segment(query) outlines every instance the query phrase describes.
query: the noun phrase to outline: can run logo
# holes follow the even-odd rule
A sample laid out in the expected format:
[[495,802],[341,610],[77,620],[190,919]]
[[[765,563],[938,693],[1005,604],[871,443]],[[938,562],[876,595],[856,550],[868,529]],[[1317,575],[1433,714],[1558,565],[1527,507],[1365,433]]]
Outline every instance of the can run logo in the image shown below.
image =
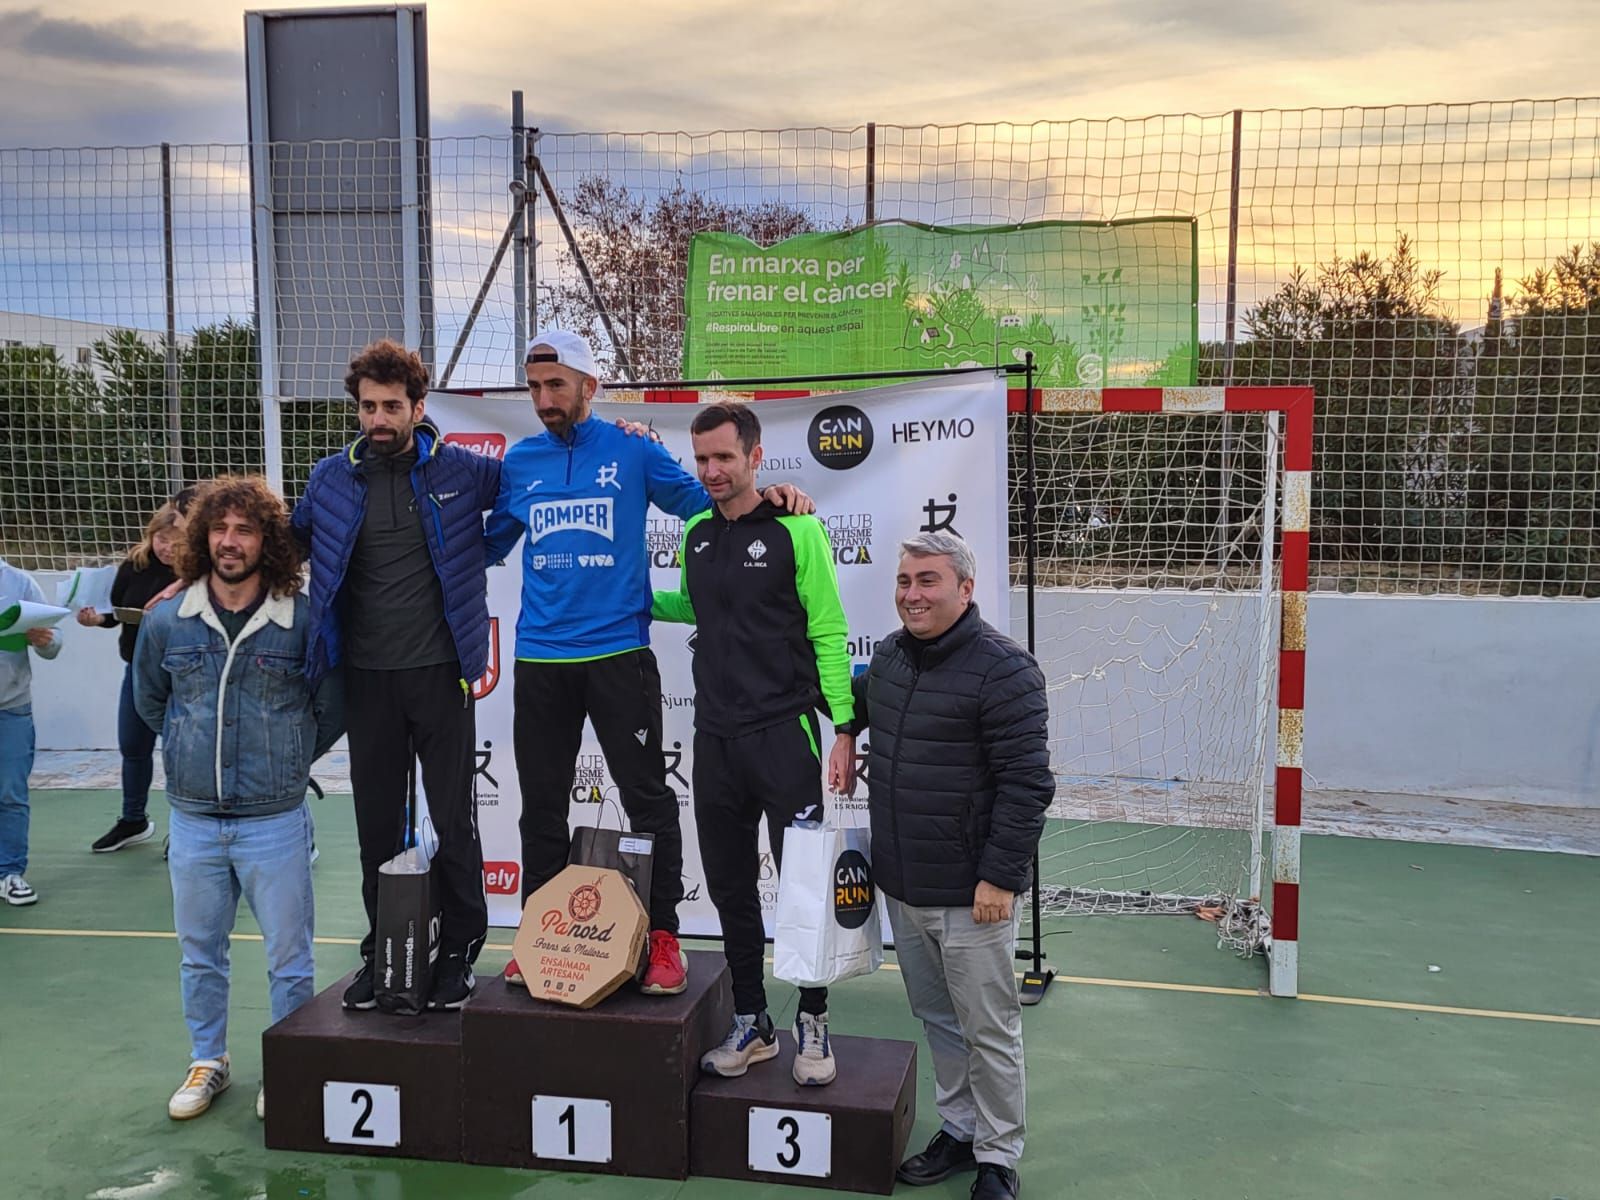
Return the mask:
[[870,865],[865,857],[858,851],[851,849],[844,851],[837,860],[835,870],[835,892],[834,909],[836,922],[844,929],[858,929],[866,923],[874,907],[875,894]]

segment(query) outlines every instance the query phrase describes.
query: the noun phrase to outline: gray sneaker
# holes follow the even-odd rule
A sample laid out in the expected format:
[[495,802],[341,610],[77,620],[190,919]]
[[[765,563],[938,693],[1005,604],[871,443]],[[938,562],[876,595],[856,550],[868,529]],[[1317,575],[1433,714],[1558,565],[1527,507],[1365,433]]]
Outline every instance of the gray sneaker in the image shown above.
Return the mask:
[[216,1059],[198,1059],[190,1064],[184,1083],[170,1098],[168,1106],[169,1117],[175,1120],[184,1120],[199,1116],[209,1108],[215,1096],[226,1090],[231,1081],[229,1057],[225,1054]]
[[837,1073],[836,1061],[832,1053],[828,1027],[828,1013],[814,1015],[800,1011],[797,1016],[793,1032],[796,1044],[796,1052],[792,1072],[795,1082],[803,1086],[823,1086],[833,1082]]
[[23,906],[35,904],[39,897],[21,874],[12,874],[0,879],[0,897],[13,906]]
[[731,1028],[723,1043],[705,1053],[700,1061],[703,1072],[725,1077],[737,1077],[745,1074],[749,1066],[776,1057],[779,1051],[776,1035],[769,1015],[764,1011],[758,1014],[736,1014]]

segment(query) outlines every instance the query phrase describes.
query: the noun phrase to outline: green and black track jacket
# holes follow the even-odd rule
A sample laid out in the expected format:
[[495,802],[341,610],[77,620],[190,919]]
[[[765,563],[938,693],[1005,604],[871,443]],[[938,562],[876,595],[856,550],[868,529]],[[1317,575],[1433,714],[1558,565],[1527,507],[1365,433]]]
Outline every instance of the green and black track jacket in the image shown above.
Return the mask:
[[679,590],[654,592],[654,619],[697,624],[694,646],[695,728],[713,736],[731,737],[758,731],[823,708],[835,726],[849,721],[853,714],[846,624],[827,531],[815,516],[792,515],[764,500],[753,511],[731,522],[714,507],[687,520],[681,552]]

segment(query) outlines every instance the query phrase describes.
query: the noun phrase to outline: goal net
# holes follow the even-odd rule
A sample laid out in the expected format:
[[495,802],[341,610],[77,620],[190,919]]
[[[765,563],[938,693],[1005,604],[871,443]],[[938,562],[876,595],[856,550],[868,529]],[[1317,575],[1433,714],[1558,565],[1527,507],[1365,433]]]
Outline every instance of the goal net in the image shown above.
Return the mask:
[[[1279,703],[1283,433],[1278,411],[1225,411],[1222,389],[1129,393],[1046,393],[1033,422],[1036,518],[1034,644],[1050,690],[1050,749],[1058,787],[1040,850],[1040,901],[1045,914],[1193,913],[1216,921],[1222,941],[1247,954],[1267,949],[1271,935],[1261,891],[1273,817],[1272,790]],[[1014,416],[1014,509],[1025,512],[1027,478],[1025,416]],[[1025,520],[1011,550],[1019,584],[1025,582]],[[1098,411],[1105,404],[1142,405],[1147,411]]]

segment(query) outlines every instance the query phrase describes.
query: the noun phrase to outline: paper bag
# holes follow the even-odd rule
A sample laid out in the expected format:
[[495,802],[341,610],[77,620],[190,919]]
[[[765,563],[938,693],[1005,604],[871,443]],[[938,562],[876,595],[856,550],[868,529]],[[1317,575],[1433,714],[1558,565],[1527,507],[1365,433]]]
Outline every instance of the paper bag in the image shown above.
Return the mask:
[[776,918],[774,974],[778,979],[803,987],[822,987],[875,971],[883,962],[882,932],[870,862],[870,831],[807,822],[795,824],[785,831]]

